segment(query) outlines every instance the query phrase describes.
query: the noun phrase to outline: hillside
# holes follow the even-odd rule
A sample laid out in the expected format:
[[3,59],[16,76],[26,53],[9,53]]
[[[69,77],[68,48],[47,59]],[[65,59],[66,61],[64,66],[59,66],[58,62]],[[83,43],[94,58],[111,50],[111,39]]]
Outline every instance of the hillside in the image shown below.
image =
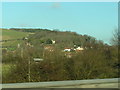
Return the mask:
[[[90,36],[86,35],[82,35],[75,32],[65,31],[63,31],[65,32],[56,30],[42,29],[19,29],[14,28],[6,30],[5,31],[4,29],[2,34],[3,40],[18,39],[22,39],[24,37],[28,37],[28,43],[29,41],[32,45],[37,46],[41,45],[52,44],[51,41],[54,40],[55,42],[55,46],[59,48],[72,47],[75,45],[77,46],[88,47],[96,47],[96,43],[98,45],[102,45],[104,44],[103,41],[98,40],[97,41],[95,37]],[[15,46],[19,43],[23,42],[23,39],[22,41],[18,40],[15,41],[5,42],[4,41],[3,46]]]
[[3,41],[6,40],[11,40],[11,41],[2,42],[2,46],[3,48],[6,47],[15,47],[19,44],[17,43],[21,43],[24,41],[20,40],[15,40],[18,39],[22,39],[22,38],[27,36],[29,33],[25,32],[19,32],[14,30],[10,30],[4,29],[2,31],[2,39]]
[[2,40],[15,39],[23,38],[24,37],[28,35],[28,33],[24,32],[20,32],[13,30],[2,30]]
[[52,44],[49,42],[53,40],[55,41],[55,45],[62,48],[65,47],[73,47],[74,45],[78,46],[87,47],[95,46],[96,44],[103,45],[104,43],[102,41],[98,40],[95,39],[97,38],[90,36],[86,35],[82,35],[75,33],[77,32],[72,32],[68,31],[70,32],[66,31],[65,32],[57,31],[50,31],[52,30],[47,31],[43,30],[44,31],[41,31],[29,36],[29,40],[28,41],[32,44],[36,46],[42,44],[46,45],[47,44]]

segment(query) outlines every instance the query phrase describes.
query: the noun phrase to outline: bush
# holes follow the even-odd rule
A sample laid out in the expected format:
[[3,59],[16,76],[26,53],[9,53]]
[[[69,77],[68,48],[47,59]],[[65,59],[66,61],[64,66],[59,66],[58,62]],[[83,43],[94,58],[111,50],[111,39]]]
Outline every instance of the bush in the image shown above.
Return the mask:
[[[113,78],[118,77],[118,68],[114,68],[115,63],[117,63],[117,53],[116,49],[112,47],[106,50],[104,48],[96,49],[90,49],[79,52],[70,52],[74,55],[70,58],[68,58],[65,56],[65,52],[62,52],[58,49],[56,47],[54,51],[44,51],[44,56],[43,59],[45,60],[37,63],[33,61],[33,57],[39,57],[42,55],[43,51],[43,50],[38,47],[33,48],[27,47],[23,49],[24,54],[22,58],[18,49],[15,54],[16,57],[14,58],[12,54],[10,54],[6,57],[4,57],[5,61],[4,62],[8,60],[10,62],[12,62],[16,60],[17,58],[17,62],[13,63],[17,66],[11,72],[8,77],[3,79],[4,84],[5,83],[28,82],[29,80],[28,76],[29,74],[29,65],[30,65],[30,74],[31,78],[30,80],[31,82],[48,81],[53,81],[70,80],[77,80],[88,79],[107,78]],[[30,60],[30,64],[29,64],[29,60]],[[35,55],[37,56],[34,56]],[[109,57],[110,56],[112,57]]]

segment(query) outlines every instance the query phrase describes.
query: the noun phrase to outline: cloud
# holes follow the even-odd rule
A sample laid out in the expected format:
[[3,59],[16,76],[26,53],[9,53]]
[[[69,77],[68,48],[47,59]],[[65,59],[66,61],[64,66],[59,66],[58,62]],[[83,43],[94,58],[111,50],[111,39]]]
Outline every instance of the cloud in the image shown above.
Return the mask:
[[52,4],[52,8],[57,8],[61,7],[60,3],[59,2],[55,2]]

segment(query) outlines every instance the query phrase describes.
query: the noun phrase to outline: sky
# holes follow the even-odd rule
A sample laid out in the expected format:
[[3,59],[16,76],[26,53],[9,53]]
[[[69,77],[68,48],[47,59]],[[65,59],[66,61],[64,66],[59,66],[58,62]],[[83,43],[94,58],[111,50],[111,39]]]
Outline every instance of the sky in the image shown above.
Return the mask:
[[109,44],[111,39],[113,35],[114,30],[118,28],[118,3],[116,2],[3,2],[2,5],[2,27],[5,28],[14,28],[18,27],[31,28],[38,28],[49,29],[54,30],[52,29],[57,29],[61,31],[71,31],[76,32],[83,35],[86,34],[94,37],[98,40],[103,40],[104,42]]

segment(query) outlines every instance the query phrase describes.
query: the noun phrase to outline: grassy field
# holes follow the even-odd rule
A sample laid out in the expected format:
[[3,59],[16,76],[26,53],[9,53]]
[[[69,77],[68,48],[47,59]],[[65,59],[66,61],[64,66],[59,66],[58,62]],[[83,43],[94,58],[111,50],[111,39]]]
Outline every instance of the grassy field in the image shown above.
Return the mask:
[[20,32],[12,30],[2,30],[2,40],[15,39],[17,39],[22,38],[28,35],[28,33],[24,32]]
[[[25,37],[30,34],[25,32],[20,32],[12,30],[2,30],[2,40],[16,39],[21,39],[24,37]],[[20,40],[21,41],[17,40],[19,41],[15,40],[17,41],[13,41],[3,42],[2,45],[5,46],[17,46],[18,43],[22,43],[22,41]],[[1,36],[1,35],[0,34],[0,36]]]
[[19,44],[17,43],[22,43],[24,41],[19,40],[17,41],[13,41],[3,42],[2,45],[5,46],[17,46]]

